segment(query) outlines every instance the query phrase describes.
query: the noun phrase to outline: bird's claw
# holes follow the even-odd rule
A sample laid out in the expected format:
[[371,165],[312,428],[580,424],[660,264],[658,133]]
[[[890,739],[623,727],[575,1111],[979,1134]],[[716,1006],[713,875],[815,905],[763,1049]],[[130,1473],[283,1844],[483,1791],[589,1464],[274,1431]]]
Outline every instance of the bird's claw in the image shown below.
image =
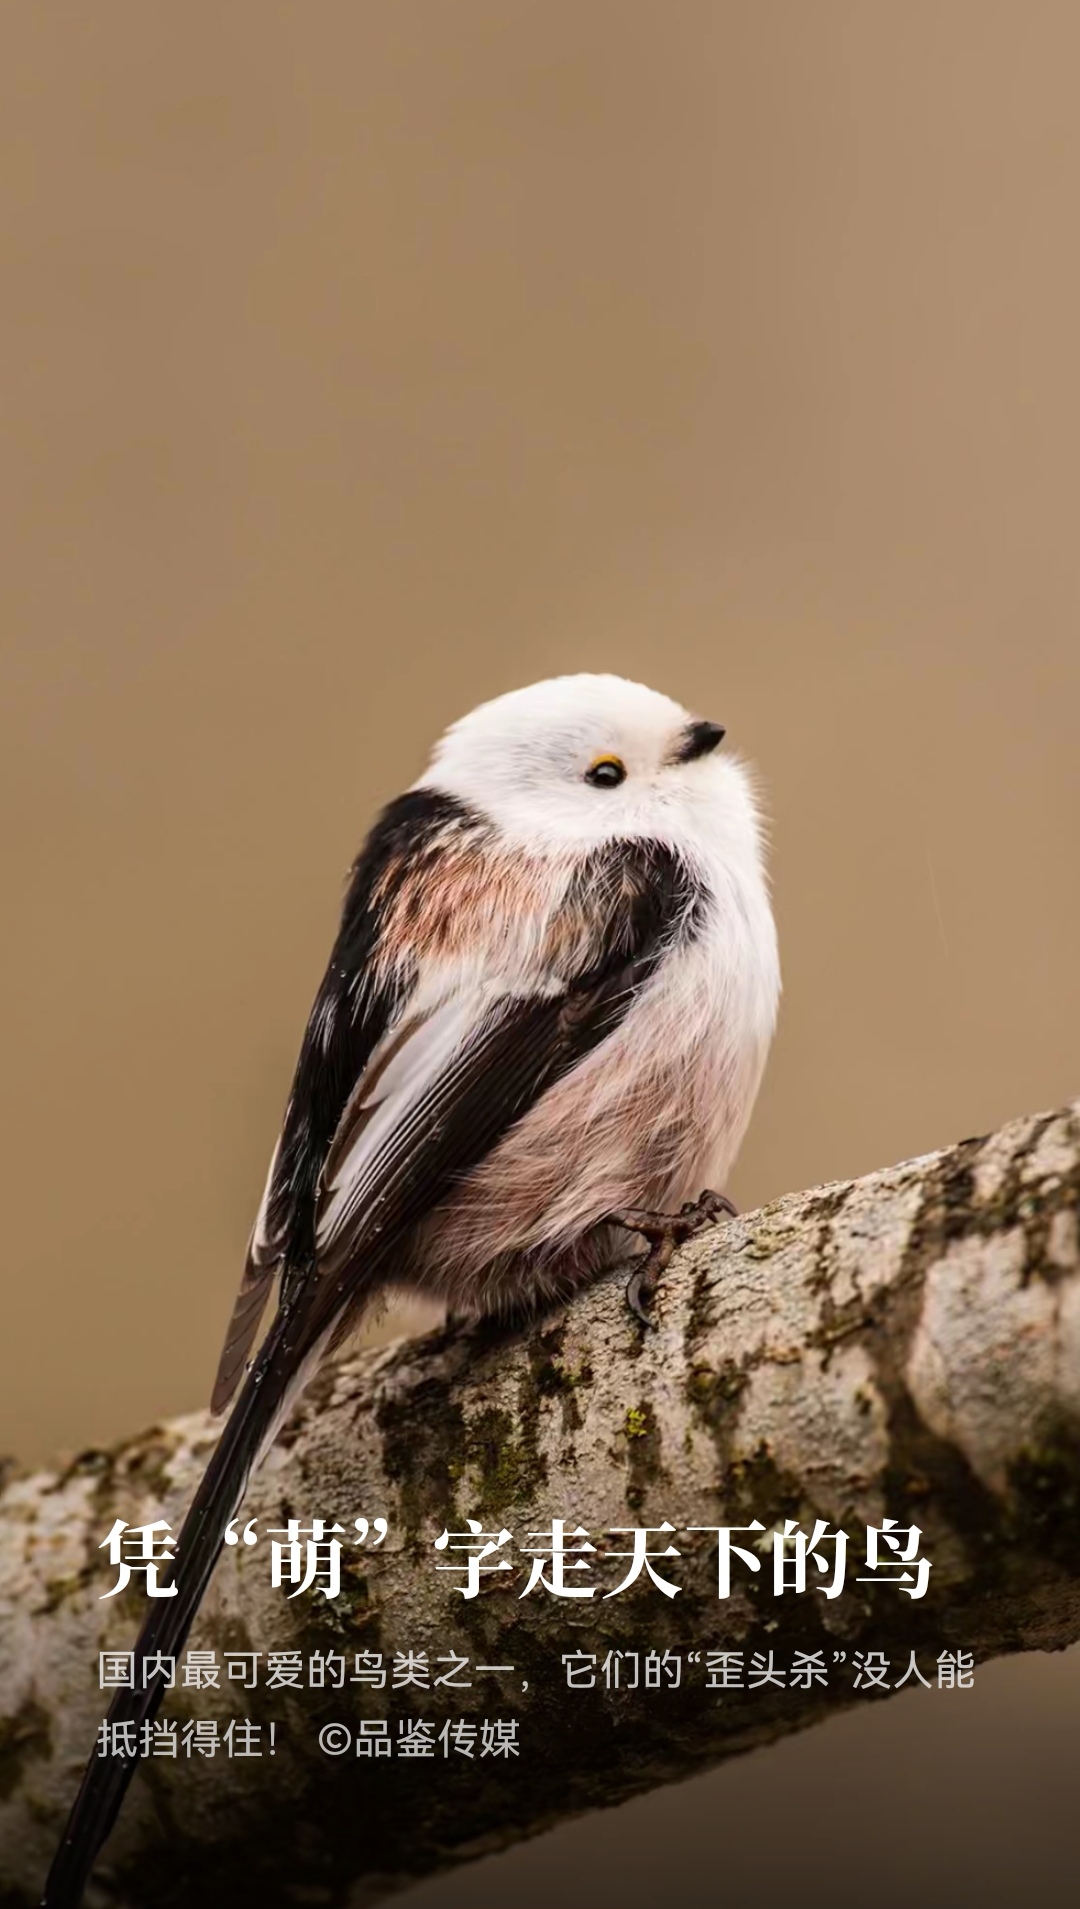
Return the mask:
[[649,1242],[649,1250],[629,1278],[625,1291],[627,1305],[643,1325],[651,1326],[655,1324],[649,1309],[661,1277],[677,1248],[723,1216],[737,1217],[737,1209],[725,1195],[707,1190],[695,1201],[687,1201],[676,1215],[666,1215],[635,1208],[619,1208],[607,1216],[610,1223],[638,1233]]
[[644,1326],[651,1327],[655,1324],[649,1309],[659,1279],[651,1268],[652,1253],[649,1252],[631,1274],[625,1289],[626,1302],[630,1310]]

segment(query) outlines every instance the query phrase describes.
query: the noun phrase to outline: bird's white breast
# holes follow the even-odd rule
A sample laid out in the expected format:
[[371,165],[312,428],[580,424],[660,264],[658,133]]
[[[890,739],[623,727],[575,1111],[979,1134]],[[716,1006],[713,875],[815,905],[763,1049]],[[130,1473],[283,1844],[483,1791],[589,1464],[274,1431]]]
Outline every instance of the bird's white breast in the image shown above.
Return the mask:
[[569,1250],[614,1208],[630,1204],[671,1211],[709,1186],[721,1191],[750,1116],[774,1023],[779,987],[775,934],[760,864],[752,858],[743,863],[700,844],[692,859],[704,904],[695,932],[673,944],[617,1029],[543,1096],[466,1182],[438,1222],[438,1260],[457,1291],[467,1291],[486,1265],[506,1254],[552,1255]]

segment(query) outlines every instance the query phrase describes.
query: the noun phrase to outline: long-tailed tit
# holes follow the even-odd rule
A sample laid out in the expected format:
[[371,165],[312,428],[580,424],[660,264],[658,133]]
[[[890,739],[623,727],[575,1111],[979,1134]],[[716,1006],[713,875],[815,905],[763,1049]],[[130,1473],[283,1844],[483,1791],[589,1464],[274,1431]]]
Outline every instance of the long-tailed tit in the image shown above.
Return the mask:
[[[213,1392],[215,1410],[235,1403],[179,1538],[173,1595],[156,1601],[137,1644],[136,1661],[181,1650],[252,1470],[315,1367],[388,1283],[442,1298],[456,1314],[518,1314],[567,1298],[628,1247],[627,1226],[662,1240],[663,1222],[707,1184],[723,1183],[747,1125],[774,1025],[780,979],[754,797],[746,770],[718,750],[724,731],[643,686],[611,676],[578,675],[541,683],[484,704],[447,731],[422,778],[380,815],[352,870],[340,930],[311,1013]],[[74,1906],[127,1787],[133,1760],[92,1758],[45,1891],[49,1909]],[[118,1691],[109,1720],[142,1726],[157,1710],[163,1680],[151,1676],[148,1689]],[[254,1358],[257,1329],[276,1281],[277,1313]],[[666,1231],[673,1238],[694,1222],[686,1209]]]

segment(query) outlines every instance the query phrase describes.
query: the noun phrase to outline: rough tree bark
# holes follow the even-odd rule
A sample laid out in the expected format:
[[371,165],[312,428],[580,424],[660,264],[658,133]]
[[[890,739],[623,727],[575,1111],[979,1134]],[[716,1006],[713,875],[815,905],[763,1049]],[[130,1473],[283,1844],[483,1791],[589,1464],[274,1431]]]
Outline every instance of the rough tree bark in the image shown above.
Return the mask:
[[[850,1183],[818,1188],[721,1226],[682,1251],[666,1277],[648,1333],[628,1313],[615,1277],[525,1336],[448,1332],[347,1360],[318,1379],[251,1491],[245,1511],[261,1534],[294,1518],[388,1518],[386,1542],[347,1547],[342,1594],[333,1601],[269,1587],[269,1540],[225,1552],[191,1647],[265,1653],[259,1688],[175,1689],[164,1715],[275,1722],[274,1756],[144,1762],[100,1871],[94,1901],[117,1905],[366,1903],[419,1873],[471,1856],[817,1721],[852,1698],[854,1652],[875,1649],[905,1668],[913,1650],[925,1671],[943,1650],[1060,1649],[1080,1635],[1080,1108],[1071,1108]],[[114,1519],[179,1521],[216,1431],[202,1414],[165,1424],[113,1450],[85,1452],[61,1472],[13,1478],[0,1500],[0,1903],[35,1901],[51,1847],[107,1701],[97,1689],[98,1650],[130,1648],[144,1599],[137,1591],[101,1602],[112,1578],[98,1548]],[[826,1599],[813,1567],[808,1591],[774,1596],[767,1541],[757,1576],[736,1562],[730,1599],[718,1599],[716,1539],[685,1528],[824,1518],[856,1537],[887,1513],[922,1528],[931,1588],[916,1602],[895,1585],[859,1584],[854,1560],[842,1596]],[[432,1539],[472,1516],[525,1542],[558,1515],[592,1533],[592,1600],[523,1593],[529,1561],[508,1544],[513,1569],[488,1573],[475,1600],[456,1595]],[[428,1652],[516,1668],[476,1674],[471,1690],[267,1689],[265,1652],[319,1652]],[[517,1719],[520,1757],[360,1760],[319,1750],[320,1726],[380,1717]],[[825,1654],[828,1687],[709,1690],[699,1650]],[[679,1688],[567,1690],[562,1654],[616,1650],[682,1653]],[[645,1580],[605,1601],[627,1566],[609,1529],[670,1522],[679,1555],[657,1565],[682,1590],[669,1598]]]

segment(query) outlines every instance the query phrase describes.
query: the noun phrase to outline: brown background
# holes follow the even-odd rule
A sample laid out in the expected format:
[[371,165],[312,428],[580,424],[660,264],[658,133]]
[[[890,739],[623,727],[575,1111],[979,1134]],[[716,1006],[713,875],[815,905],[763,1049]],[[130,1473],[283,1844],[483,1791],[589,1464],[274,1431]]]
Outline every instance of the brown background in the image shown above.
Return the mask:
[[[362,0],[51,4],[5,8],[0,34],[2,780],[4,796],[4,1329],[0,1351],[0,1446],[27,1458],[113,1436],[204,1399],[297,1041],[331,936],[342,874],[376,804],[413,779],[438,728],[480,697],[557,670],[593,666],[640,677],[722,720],[768,781],[786,994],[780,1036],[733,1191],[743,1204],[920,1151],[1076,1093],[1080,905],[1076,869],[1080,656],[1077,8],[1068,0],[851,1]],[[650,1841],[674,1884],[707,1857],[730,1879],[733,1823],[756,1903],[768,1900],[771,1810],[798,1829],[804,1886],[854,1859],[881,1902],[910,1901],[919,1875],[917,1817],[960,1893],[1026,1877],[1068,1846],[1055,1760],[1078,1749],[1076,1658],[998,1667],[929,1732],[906,1698],[741,1766],[423,1892],[431,1904],[547,1900],[594,1859],[629,1906],[646,1885]],[[1001,1787],[1020,1763],[1029,1803]]]

